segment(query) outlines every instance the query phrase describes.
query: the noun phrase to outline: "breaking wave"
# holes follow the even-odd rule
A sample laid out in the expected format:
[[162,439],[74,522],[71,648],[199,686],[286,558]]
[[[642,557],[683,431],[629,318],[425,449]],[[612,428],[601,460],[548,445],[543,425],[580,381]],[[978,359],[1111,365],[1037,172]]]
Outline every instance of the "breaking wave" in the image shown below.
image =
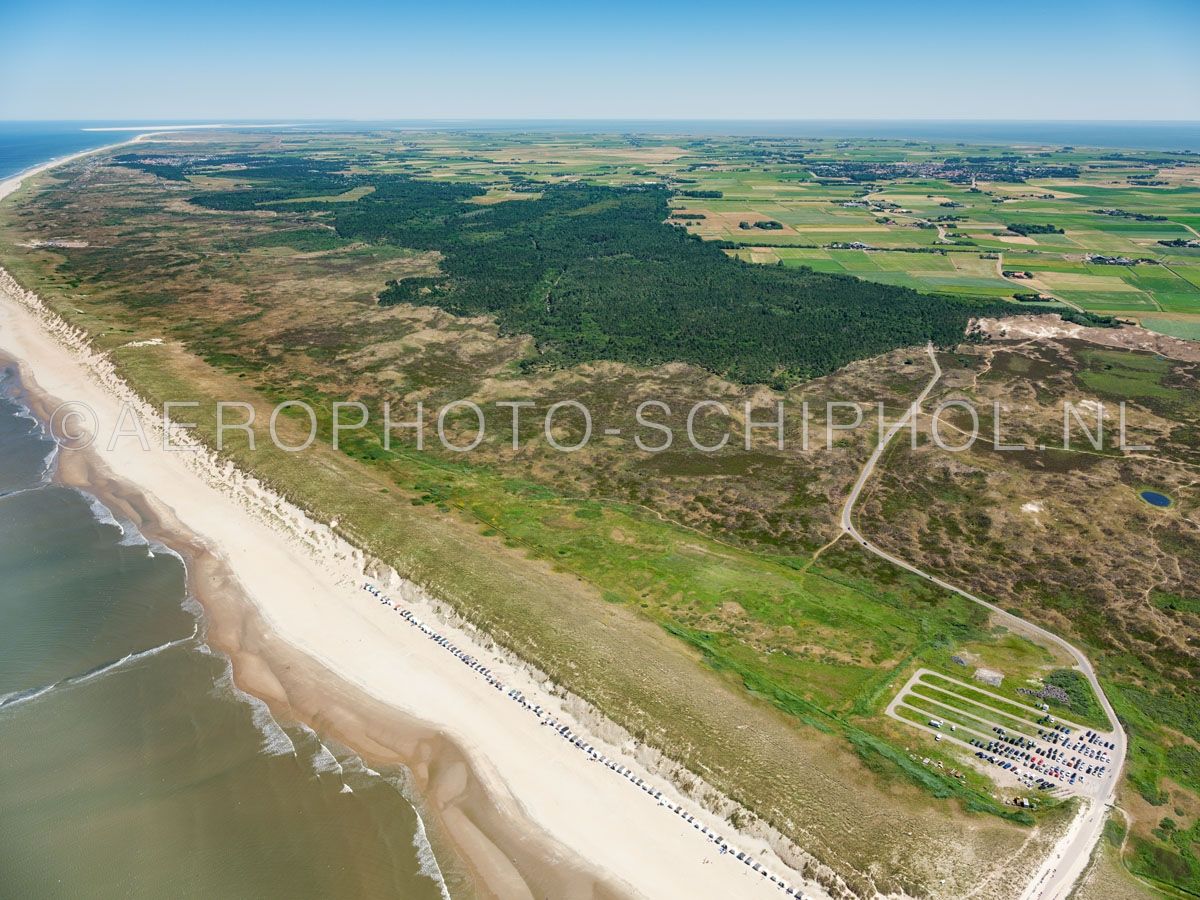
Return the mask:
[[321,740],[319,736],[314,730],[303,723],[299,723],[299,728],[317,745],[311,761],[315,774],[336,774],[344,777],[345,771],[342,764],[337,757]]
[[240,689],[236,684],[233,678],[232,662],[226,656],[224,673],[214,682],[216,696],[232,696],[237,700],[249,706],[253,723],[263,737],[262,748],[263,752],[271,756],[296,756],[296,746],[283,728],[273,717],[266,703],[259,698]]
[[417,852],[420,873],[436,883],[444,900],[452,900],[451,896],[427,834],[424,821],[417,807],[413,805],[414,812],[416,816],[417,826],[413,839],[413,845]]
[[[358,755],[349,755],[339,763],[343,776],[347,774],[381,780],[394,789],[403,797],[413,811],[417,823],[412,843],[417,854],[419,873],[436,884],[444,900],[452,900],[446,881],[429,838],[419,804],[407,777],[407,770],[403,770],[401,775],[385,775],[369,766]],[[341,793],[354,793],[350,785],[344,783]]]
[[51,692],[92,681],[132,663],[187,643],[194,639],[198,633],[198,623],[191,635],[162,644],[145,650],[132,652],[118,659],[97,666],[80,674],[68,677],[48,685],[0,695],[0,710],[30,702]]

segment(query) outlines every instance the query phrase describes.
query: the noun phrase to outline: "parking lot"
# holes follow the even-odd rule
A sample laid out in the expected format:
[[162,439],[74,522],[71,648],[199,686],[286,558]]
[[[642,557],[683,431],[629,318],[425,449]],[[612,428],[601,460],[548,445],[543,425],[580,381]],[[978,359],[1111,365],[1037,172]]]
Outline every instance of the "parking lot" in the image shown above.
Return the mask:
[[1034,790],[1057,796],[1107,797],[1106,785],[1117,775],[1112,761],[1113,735],[1077,724],[1046,708],[1034,706],[996,694],[985,685],[969,682],[921,668],[912,676],[887,707],[888,716],[927,733],[944,748],[960,751],[959,755],[1001,785],[1027,791]]

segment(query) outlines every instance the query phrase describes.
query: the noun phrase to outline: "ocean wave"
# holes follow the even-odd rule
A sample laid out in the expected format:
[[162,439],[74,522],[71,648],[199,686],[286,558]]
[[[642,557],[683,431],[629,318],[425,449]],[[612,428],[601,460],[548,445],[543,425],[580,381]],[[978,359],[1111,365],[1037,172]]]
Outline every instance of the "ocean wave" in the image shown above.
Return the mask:
[[109,508],[102,503],[97,497],[83,490],[76,488],[71,488],[74,492],[84,499],[89,506],[93,518],[99,524],[117,528],[123,539],[127,531],[117,519]]
[[375,778],[383,778],[383,775],[369,766],[359,757],[354,756],[345,760],[343,764],[344,769],[356,774],[366,775]]
[[88,504],[93,517],[99,524],[117,528],[121,535],[117,543],[121,546],[144,546],[150,555],[150,542],[143,536],[134,523],[124,518],[118,518],[109,507],[92,494],[74,487],[75,492],[82,496]]
[[345,770],[335,754],[328,748],[313,729],[301,722],[298,727],[317,745],[311,761],[314,771],[318,774],[336,774],[344,777]]
[[251,711],[251,720],[262,736],[261,750],[269,756],[297,756],[295,745],[285,730],[274,718],[265,702],[259,698],[240,689],[233,679],[232,661],[225,657],[225,671],[214,683],[216,696],[233,696],[236,700],[249,706]]
[[444,900],[452,900],[443,874],[426,831],[424,821],[417,806],[413,804],[413,809],[416,816],[417,826],[412,843],[417,852],[420,874],[435,882]]
[[129,547],[141,546],[146,548],[148,556],[153,556],[153,550],[150,543],[130,521],[121,519],[117,522],[122,531],[122,536],[117,545]]
[[88,504],[93,517],[99,524],[111,526],[117,528],[121,535],[117,542],[118,546],[133,547],[145,547],[148,558],[153,558],[160,554],[172,556],[184,566],[186,578],[186,563],[183,558],[177,551],[158,541],[151,541],[144,536],[135,523],[124,517],[119,517],[107,506],[95,496],[80,488],[73,488]]
[[149,544],[151,556],[166,555],[173,557],[184,567],[185,575],[185,580],[187,576],[187,569],[186,562],[181,554],[172,548],[158,541],[151,541]]
[[343,767],[334,754],[322,743],[318,742],[319,749],[313,760],[314,769],[318,774],[323,773],[336,773],[340,775],[344,774]]
[[0,492],[0,501],[7,500],[25,494],[40,490],[46,487],[46,483],[40,483],[29,487],[21,488],[5,492]]
[[0,398],[9,408],[8,413],[12,419],[28,421],[29,425],[25,434],[14,436],[15,440],[22,441],[33,438],[47,445],[47,450],[43,458],[37,482],[24,489],[1,494],[0,497],[18,493],[44,486],[50,483],[55,467],[60,447],[47,433],[42,423],[27,405],[14,396],[5,396],[3,389],[5,379],[0,378]]
[[67,677],[51,684],[3,695],[0,695],[0,710],[30,702],[53,691],[89,682],[142,659],[153,656],[171,648],[187,643],[198,635],[198,624],[192,634],[187,637],[174,640],[145,650],[132,652],[118,659],[97,666],[80,674]]
[[197,650],[206,655],[211,655],[211,650],[205,642],[208,631],[208,624],[202,604],[190,592],[185,594],[180,604],[182,610],[194,618],[197,631]]
[[0,709],[31,701],[49,692],[60,685],[63,682],[55,682],[57,683],[5,694],[0,696]]
[[112,662],[104,664],[71,679],[71,683],[81,683],[92,680],[109,672],[133,662],[156,655],[168,649],[188,643],[198,635],[198,624],[196,624],[192,634],[184,638],[177,639],[143,651],[132,652],[121,658]]
[[55,442],[51,442],[47,453],[43,460],[43,468],[40,478],[40,482],[43,486],[50,483],[53,474],[57,466],[57,461],[60,450],[60,446]]
[[368,765],[359,756],[350,756],[343,761],[344,770],[353,774],[362,775],[382,780],[398,792],[411,807],[416,818],[417,827],[414,833],[412,844],[417,854],[420,874],[428,878],[436,884],[444,900],[452,900],[448,887],[428,835],[417,797],[411,783],[407,769],[401,769],[398,775],[384,775]]
[[[354,790],[347,781],[354,776],[381,780],[399,792],[413,810],[417,823],[412,843],[417,855],[420,874],[434,882],[445,900],[452,900],[405,770],[399,775],[385,775],[369,766],[361,757],[351,753],[340,760],[313,729],[301,721],[296,727],[315,744],[310,761],[316,775],[336,774],[343,780],[339,793],[353,794]],[[238,688],[233,679],[232,661],[200,642],[197,647],[206,655],[223,657],[225,670],[215,683],[216,690],[227,696],[231,694],[251,707],[253,722],[263,736],[263,749],[268,755],[300,757],[296,744],[273,717],[264,701]]]
[[421,814],[419,801],[410,779],[409,771],[405,768],[402,775],[381,776],[401,794],[413,810],[417,823],[417,827],[414,833],[412,844],[417,853],[420,874],[430,879],[437,885],[444,900],[452,900],[446,882],[427,832],[424,820]]
[[11,409],[12,418],[26,420],[32,424],[26,435],[37,433],[44,438],[49,439],[40,419],[34,414],[30,407],[23,402],[18,394],[11,390],[6,390],[7,385],[7,379],[3,377],[0,381],[0,397]]

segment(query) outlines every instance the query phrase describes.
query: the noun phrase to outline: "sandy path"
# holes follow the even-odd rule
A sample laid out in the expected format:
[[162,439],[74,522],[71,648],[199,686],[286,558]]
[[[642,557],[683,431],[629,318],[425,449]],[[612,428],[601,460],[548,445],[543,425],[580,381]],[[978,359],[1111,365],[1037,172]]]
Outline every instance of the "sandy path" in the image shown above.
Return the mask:
[[1113,744],[1111,771],[1094,798],[1082,803],[1070,826],[1021,893],[1021,900],[1062,900],[1068,896],[1084,872],[1096,846],[1101,839],[1108,808],[1114,801],[1126,757],[1126,735],[1089,659],[1074,645],[1050,631],[1015,615],[897,557],[867,540],[858,530],[853,520],[854,507],[862,490],[893,437],[903,428],[910,416],[916,415],[943,373],[931,342],[926,348],[933,368],[933,375],[906,415],[891,428],[881,440],[863,468],[843,507],[841,518],[842,531],[853,539],[864,549],[885,560],[989,610],[995,621],[1036,643],[1051,645],[1067,652],[1073,659],[1076,667],[1088,680],[1097,699],[1113,726]]

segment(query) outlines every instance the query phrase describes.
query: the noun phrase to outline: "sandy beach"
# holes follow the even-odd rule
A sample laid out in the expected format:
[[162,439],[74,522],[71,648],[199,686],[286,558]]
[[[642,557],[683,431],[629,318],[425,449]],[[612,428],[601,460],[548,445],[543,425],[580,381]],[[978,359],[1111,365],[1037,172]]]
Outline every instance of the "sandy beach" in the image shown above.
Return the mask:
[[[368,558],[341,537],[198,445],[186,453],[163,450],[159,412],[142,405],[137,409],[150,443],[146,450],[136,438],[106,441],[125,404],[138,402],[105,358],[0,270],[0,350],[19,362],[22,380],[44,421],[62,400],[83,403],[96,412],[105,438],[87,451],[63,451],[59,478],[94,493],[187,559],[192,589],[206,609],[211,644],[231,656],[238,685],[266,700],[277,714],[301,721],[375,760],[402,763],[411,770],[425,810],[474,875],[481,895],[505,898],[714,897],[786,896],[773,875],[811,897],[825,896],[818,885],[806,883],[763,842],[740,834],[643,767],[625,747],[599,738],[597,729],[571,713],[582,704],[550,693],[527,669],[490,647],[487,639],[454,623],[433,597]],[[497,688],[363,587],[385,594],[483,665],[505,688]],[[631,774],[618,773],[562,738],[507,694],[512,688]],[[713,833],[772,873],[761,874],[722,850]],[[13,179],[0,186],[0,200],[20,184]]]

